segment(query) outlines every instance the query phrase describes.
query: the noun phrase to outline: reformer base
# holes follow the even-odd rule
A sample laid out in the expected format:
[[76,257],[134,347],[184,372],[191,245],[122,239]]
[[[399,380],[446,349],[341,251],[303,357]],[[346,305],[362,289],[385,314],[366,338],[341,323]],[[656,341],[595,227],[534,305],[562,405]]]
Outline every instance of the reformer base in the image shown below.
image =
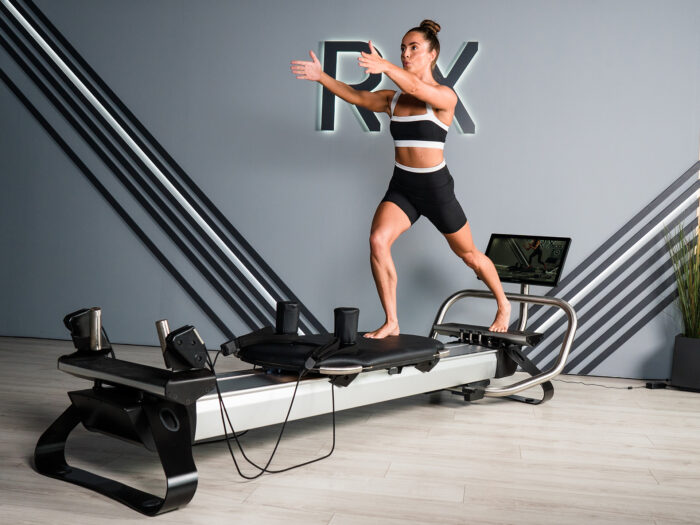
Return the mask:
[[[63,323],[70,330],[77,352],[59,359],[59,369],[95,382],[94,389],[69,392],[72,404],[41,436],[35,450],[35,466],[39,473],[93,490],[151,517],[175,509],[191,501],[197,487],[197,473],[192,454],[192,443],[220,438],[226,434],[220,407],[235,411],[236,432],[413,395],[448,389],[461,394],[469,402],[485,396],[502,397],[540,384],[545,392],[541,401],[512,395],[511,399],[535,405],[552,398],[553,388],[548,379],[560,372],[571,345],[576,324],[575,312],[566,302],[546,298],[507,294],[508,299],[560,306],[568,315],[569,325],[557,368],[544,375],[520,350],[520,344],[536,344],[536,333],[492,333],[471,325],[457,325],[460,340],[469,331],[469,340],[444,344],[434,340],[446,312],[455,301],[465,297],[492,297],[485,292],[466,290],[449,297],[438,312],[427,349],[424,338],[413,336],[355,343],[357,309],[341,309],[340,326],[336,309],[336,334],[332,340],[315,341],[313,336],[300,339],[282,318],[281,331],[260,330],[221,345],[225,356],[233,353],[245,361],[287,371],[283,374],[267,374],[261,368],[214,377],[214,370],[204,370],[208,352],[199,334],[189,325],[170,333],[165,319],[156,323],[168,371],[115,359],[102,325],[100,308],[82,309],[66,316]],[[80,422],[86,429],[140,444],[158,453],[166,478],[166,492],[163,498],[67,464],[65,456],[66,439]],[[519,364],[533,378],[504,388],[488,386],[490,379],[511,375]],[[326,393],[336,385],[342,385],[332,404],[327,403]],[[289,364],[290,345],[302,359]],[[250,349],[260,345],[261,355],[248,355]],[[207,395],[216,384],[221,395]]]
[[[37,471],[44,475],[85,487],[124,504],[145,515],[152,516],[176,509],[188,503],[193,497],[197,487],[197,473],[192,454],[192,436],[189,410],[183,405],[156,399],[134,399],[133,393],[114,388],[96,388],[87,390],[69,392],[72,403],[41,436],[35,449],[34,460]],[[166,478],[166,495],[161,497],[139,490],[114,480],[71,466],[66,462],[65,449],[67,438],[80,422],[88,429],[141,444],[158,453]]]
[[[336,411],[372,404],[449,388],[494,377],[497,365],[496,351],[487,349],[479,352],[468,351],[469,346],[457,343],[445,347],[450,348],[451,356],[441,359],[430,372],[422,372],[413,367],[404,367],[399,374],[388,370],[379,370],[361,373],[348,387],[336,388],[335,395]],[[217,378],[226,408],[234,418],[235,432],[281,423],[284,419],[296,381],[296,376],[268,374],[259,369],[231,373]],[[329,377],[306,377],[300,382],[289,421],[330,413]],[[221,438],[224,434],[218,397],[210,394],[199,399],[197,403],[197,424],[195,442]],[[466,352],[462,355],[458,355],[461,349]]]
[[[523,353],[520,347],[514,345],[505,349],[506,354],[512,362],[519,366],[526,372],[533,376],[537,375],[542,373],[540,369]],[[504,396],[508,399],[529,404],[536,405],[543,403],[553,398],[554,388],[550,380],[539,385],[543,391],[542,399],[536,399],[518,395]]]

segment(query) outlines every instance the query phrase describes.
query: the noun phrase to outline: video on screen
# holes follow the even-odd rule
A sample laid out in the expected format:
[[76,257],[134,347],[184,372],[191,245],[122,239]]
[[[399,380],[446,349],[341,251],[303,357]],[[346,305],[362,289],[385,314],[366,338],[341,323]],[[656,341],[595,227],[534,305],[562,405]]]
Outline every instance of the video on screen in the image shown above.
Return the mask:
[[486,253],[493,262],[502,281],[524,284],[532,284],[548,286],[556,286],[560,277],[571,239],[559,237],[541,237],[518,235],[492,234]]

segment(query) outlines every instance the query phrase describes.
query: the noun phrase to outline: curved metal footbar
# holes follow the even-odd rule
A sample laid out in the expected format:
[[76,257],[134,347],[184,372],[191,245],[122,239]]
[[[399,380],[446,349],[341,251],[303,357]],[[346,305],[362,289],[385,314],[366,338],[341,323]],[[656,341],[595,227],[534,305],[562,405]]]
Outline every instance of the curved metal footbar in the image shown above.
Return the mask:
[[[528,295],[524,293],[506,293],[507,300],[521,303],[519,329],[524,330],[527,319],[527,304],[538,304],[558,307],[566,314],[568,323],[562,346],[556,361],[552,368],[521,381],[502,387],[490,386],[484,387],[484,395],[491,397],[504,397],[513,395],[536,386],[541,385],[551,380],[562,372],[571,348],[577,326],[577,318],[573,307],[567,302],[561,299],[549,297]],[[494,295],[489,291],[468,289],[456,292],[444,301],[437,314],[433,326],[441,324],[447,312],[456,302],[469,297],[488,299],[495,299]],[[433,328],[430,333],[430,337],[436,338],[438,332]],[[523,285],[522,291],[527,292],[527,285]]]

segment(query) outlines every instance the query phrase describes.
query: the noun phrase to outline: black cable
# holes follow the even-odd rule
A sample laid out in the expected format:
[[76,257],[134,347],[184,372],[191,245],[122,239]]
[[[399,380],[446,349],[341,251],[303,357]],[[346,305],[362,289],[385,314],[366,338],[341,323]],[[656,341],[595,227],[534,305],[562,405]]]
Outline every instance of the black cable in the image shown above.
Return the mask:
[[629,390],[643,388],[647,388],[644,386],[631,386],[621,387],[602,385],[601,384],[587,383],[579,381],[570,381],[559,379],[555,379],[551,380],[565,383],[576,384],[581,384],[587,386],[595,386],[603,388]]
[[[222,354],[221,350],[207,350],[207,354],[208,360],[211,366],[212,372],[214,372],[213,366],[214,367],[218,359],[218,357]],[[208,352],[213,352],[215,351],[217,352],[213,361],[213,363],[211,360],[208,354]]]
[[[210,365],[211,363],[212,371],[216,363],[222,352],[221,350],[207,349],[207,352],[216,352],[213,362],[212,362],[210,358],[207,354]],[[248,430],[247,430],[234,434],[238,437],[242,436],[246,434],[247,434]]]
[[[271,456],[264,467],[259,466],[246,455],[240,442],[236,439],[237,444],[243,456],[249,464],[262,471],[252,478],[246,479],[255,479],[265,472],[272,473],[280,473],[313,463],[329,457],[333,453],[335,446],[335,414],[334,391],[332,383],[331,386],[332,402],[333,440],[331,449],[326,455],[289,467],[282,469],[269,469],[269,466],[280,442],[293,405],[299,383],[305,372],[302,372],[295,385],[295,389],[289,409]],[[225,411],[227,420],[233,432],[233,428],[225,406],[220,401],[220,407]],[[240,435],[234,432],[234,437]]]
[[[276,452],[287,424],[296,395],[299,383],[305,374],[303,370],[298,378],[289,408],[271,456],[264,467],[258,465],[246,455],[241,443],[237,439],[238,434],[235,432],[226,408],[221,397],[219,398],[220,402],[220,410],[228,447],[238,471],[241,476],[247,479],[255,479],[260,476],[265,472],[272,473],[279,473],[310,464],[330,456],[334,450],[335,444],[335,409],[333,385],[331,385],[332,389],[332,408],[333,430],[333,441],[331,449],[328,454],[306,462],[283,469],[268,469]],[[252,466],[260,470],[258,474],[252,477],[244,475],[239,469],[230,446],[230,442],[223,417],[225,412],[227,422],[232,431],[234,439],[245,460]]]
[[[319,461],[328,457],[333,453],[335,447],[336,439],[335,404],[334,393],[334,386],[331,382],[332,414],[332,429],[333,439],[331,449],[326,455],[289,467],[282,469],[270,469],[269,467],[276,453],[290,415],[295,400],[298,387],[302,378],[306,375],[307,371],[304,370],[299,373],[290,404],[284,421],[273,450],[264,467],[259,466],[246,455],[242,445],[237,438],[246,432],[237,434],[232,424],[227,410],[217,381],[215,384],[219,401],[220,411],[221,417],[226,443],[238,474],[245,479],[252,480],[258,478],[265,472],[272,473],[279,473],[284,472]],[[232,436],[246,462],[260,471],[252,476],[247,475],[242,472],[231,446],[231,438]],[[207,358],[211,371],[216,375],[214,367],[217,356],[213,362],[207,352]],[[225,423],[228,423],[232,433],[230,437]]]

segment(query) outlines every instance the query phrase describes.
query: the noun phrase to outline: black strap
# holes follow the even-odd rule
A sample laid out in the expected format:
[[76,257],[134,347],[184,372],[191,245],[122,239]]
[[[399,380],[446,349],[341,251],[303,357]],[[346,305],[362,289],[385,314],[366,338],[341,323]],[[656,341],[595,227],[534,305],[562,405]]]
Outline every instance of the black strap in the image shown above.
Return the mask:
[[352,345],[342,345],[338,337],[333,337],[326,342],[322,344],[311,342],[305,336],[301,336],[297,334],[276,334],[272,327],[264,327],[264,328],[242,336],[237,339],[238,347],[242,349],[251,346],[259,344],[293,344],[298,343],[306,345],[316,345],[315,349],[308,353],[304,361],[303,371],[305,373],[314,368],[318,362],[329,357],[337,352]]
[[314,368],[319,361],[329,357],[341,349],[343,349],[347,346],[341,346],[339,338],[333,338],[332,340],[325,344],[318,347],[308,354],[304,364],[304,370],[308,371]]

